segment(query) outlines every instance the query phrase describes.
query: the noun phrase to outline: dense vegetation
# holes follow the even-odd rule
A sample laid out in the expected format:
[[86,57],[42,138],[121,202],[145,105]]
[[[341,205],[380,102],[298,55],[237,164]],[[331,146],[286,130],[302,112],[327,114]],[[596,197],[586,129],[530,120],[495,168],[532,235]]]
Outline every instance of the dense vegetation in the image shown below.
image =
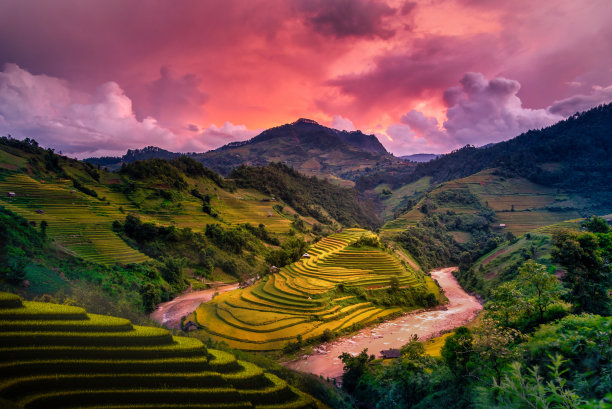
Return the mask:
[[194,178],[201,177],[205,177],[215,182],[219,187],[223,187],[223,182],[220,176],[215,173],[198,162],[186,156],[181,156],[177,158],[169,160],[156,158],[142,161],[137,161],[126,164],[124,162],[120,170],[120,174],[125,174],[136,180],[155,180],[160,186],[171,187],[175,189],[182,190],[186,189],[188,184],[185,178],[186,176]]
[[304,176],[295,170],[281,163],[273,163],[263,167],[250,167],[242,166],[236,169],[231,173],[230,177],[239,187],[252,188],[281,199],[302,214],[311,216],[323,224],[331,224],[333,219],[346,226],[359,226],[367,228],[374,228],[380,225],[380,220],[375,214],[370,204],[362,202],[358,199],[357,193],[352,189],[337,186],[326,180]]
[[[475,326],[458,328],[446,340],[439,359],[426,355],[424,345],[415,338],[401,349],[402,357],[384,366],[365,350],[355,357],[345,353],[340,357],[344,362],[343,388],[354,396],[359,406],[377,408],[427,408],[434,407],[457,408],[608,408],[612,402],[612,321],[609,308],[612,271],[609,264],[612,234],[600,220],[585,227],[599,229],[597,233],[565,230],[556,234],[554,257],[567,272],[559,280],[552,270],[530,259],[521,264],[515,277],[490,291],[482,318]],[[601,315],[579,314],[584,311],[593,312]]]
[[[482,255],[490,251],[502,243],[506,236],[490,228],[495,219],[495,214],[489,209],[481,205],[477,198],[466,190],[456,190],[448,189],[432,197],[426,196],[421,203],[419,211],[425,215],[415,226],[404,230],[396,236],[395,240],[407,250],[425,270],[452,265],[458,265],[463,268],[468,267]],[[453,210],[435,211],[440,206],[448,206],[454,203],[473,208],[476,213],[457,213]],[[451,235],[451,231],[469,233],[469,240],[463,243],[459,242]]]
[[92,312],[122,316],[138,322],[147,321],[142,314],[153,309],[158,302],[169,299],[177,293],[161,276],[162,265],[155,263],[146,263],[138,265],[108,266],[84,261],[65,252],[46,237],[44,223],[39,224],[38,228],[30,222],[0,206],[0,277],[4,282],[0,284],[3,289],[17,291],[26,294],[30,297],[42,297],[72,304],[87,306]]

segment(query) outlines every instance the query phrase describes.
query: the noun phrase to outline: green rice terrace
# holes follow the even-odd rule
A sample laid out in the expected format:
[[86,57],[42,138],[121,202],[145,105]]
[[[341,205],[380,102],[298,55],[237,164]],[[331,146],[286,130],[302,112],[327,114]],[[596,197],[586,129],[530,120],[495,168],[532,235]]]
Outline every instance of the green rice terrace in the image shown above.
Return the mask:
[[[154,189],[140,188],[131,198],[120,192],[113,192],[105,183],[87,183],[88,187],[96,191],[102,201],[74,189],[72,181],[53,178],[36,178],[24,173],[0,174],[0,204],[15,213],[37,224],[44,220],[48,223],[47,234],[65,249],[86,260],[108,265],[116,263],[124,264],[139,263],[149,260],[146,255],[126,244],[112,229],[112,221],[125,219],[128,213],[139,214],[144,220],[166,225],[170,224],[178,228],[189,227],[197,231],[203,231],[207,224],[220,222],[225,225],[236,225],[242,223],[263,223],[272,233],[283,234],[288,232],[295,212],[286,205],[283,215],[273,209],[275,203],[267,196],[255,191],[240,189],[233,193],[220,189],[216,190],[211,203],[219,215],[216,219],[201,211],[201,201],[189,195],[181,198],[180,209],[167,208],[167,203],[154,203],[148,196]],[[314,220],[306,219],[307,223],[314,224]],[[8,197],[8,192],[14,193],[13,197]],[[104,182],[112,183],[111,179]]]
[[[406,265],[384,250],[371,246],[358,246],[364,239],[378,242],[378,236],[361,229],[345,229],[344,231],[324,238],[310,248],[309,252],[299,261],[282,268],[276,273],[267,276],[252,286],[218,295],[210,302],[202,305],[184,320],[196,323],[200,330],[214,340],[227,343],[230,347],[243,350],[262,351],[282,350],[288,343],[299,339],[304,341],[321,339],[324,334],[348,331],[367,324],[382,321],[400,313],[407,307],[422,305],[423,298],[429,297],[431,304],[435,304],[438,296],[438,289],[430,278]],[[384,300],[394,279],[398,290],[406,290],[411,300],[402,307],[394,305],[392,300]]]
[[87,260],[105,264],[118,263],[138,263],[148,260],[147,256],[131,248],[111,230],[112,220],[125,218],[118,208],[122,206],[128,211],[133,209],[126,200],[110,205],[74,190],[70,181],[57,181],[50,183],[36,180],[25,174],[11,174],[0,180],[0,190],[15,193],[15,197],[8,197],[4,194],[0,203],[8,209],[30,221],[39,223],[44,219],[48,224],[47,233],[64,247]]
[[[390,236],[415,225],[426,216],[423,206],[427,202],[435,204],[428,209],[428,213],[437,213],[454,212],[458,214],[474,214],[486,208],[495,211],[495,226],[504,225],[504,230],[519,235],[540,228],[567,220],[579,218],[581,210],[589,207],[590,203],[588,199],[578,194],[536,184],[519,177],[507,178],[498,175],[495,169],[488,169],[470,176],[443,183],[421,198],[416,205],[397,218],[386,223],[382,230],[384,235]],[[419,181],[400,189],[387,199],[393,205],[397,200],[396,196],[401,193],[409,198],[416,188],[412,185],[420,187],[418,192],[423,192],[428,185],[427,177]],[[462,203],[450,201],[447,192],[456,192],[465,191],[474,196],[478,201]],[[407,187],[412,187],[413,191],[406,190]]]
[[86,313],[82,308],[48,303],[28,302],[13,294],[0,293],[0,405],[7,405],[11,402],[26,409],[79,408],[97,409],[108,408],[138,409],[173,408],[236,408],[281,409],[316,408],[317,404],[311,397],[295,389],[279,378],[250,363],[239,360],[227,352],[206,348],[198,339],[172,336],[166,329],[133,325],[125,319]]

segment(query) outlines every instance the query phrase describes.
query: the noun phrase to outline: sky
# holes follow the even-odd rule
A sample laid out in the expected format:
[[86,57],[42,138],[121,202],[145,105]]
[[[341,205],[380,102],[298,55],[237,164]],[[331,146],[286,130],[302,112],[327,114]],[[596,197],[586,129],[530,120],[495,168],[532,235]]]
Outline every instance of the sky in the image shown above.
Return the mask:
[[547,126],[578,112],[612,100],[612,2],[608,0],[420,0],[129,0],[0,0],[0,134],[32,139],[72,157],[119,155],[130,149],[152,145],[179,152],[203,152],[233,141],[249,139],[263,130],[305,117],[334,128],[375,134],[388,150],[394,154],[443,153],[470,144],[477,146],[508,139],[528,130]]

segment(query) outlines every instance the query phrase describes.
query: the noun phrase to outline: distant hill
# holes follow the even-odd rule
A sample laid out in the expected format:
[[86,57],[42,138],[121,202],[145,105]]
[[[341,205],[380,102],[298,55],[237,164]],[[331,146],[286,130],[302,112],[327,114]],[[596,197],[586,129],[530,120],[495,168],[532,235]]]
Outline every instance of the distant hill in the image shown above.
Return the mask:
[[142,149],[128,149],[127,153],[120,157],[93,157],[84,159],[84,161],[94,165],[98,165],[102,167],[106,167],[110,170],[116,170],[120,167],[122,163],[131,163],[138,160],[154,159],[173,159],[183,155],[182,153],[171,152],[161,148],[153,146],[148,146]]
[[271,162],[281,162],[303,173],[310,175],[333,176],[345,179],[352,178],[353,172],[368,169],[381,168],[402,162],[387,151],[374,135],[368,135],[358,131],[347,132],[326,127],[308,119],[300,119],[295,122],[266,130],[248,141],[231,143],[215,150],[193,156],[208,167],[226,176],[235,168],[243,164],[251,166],[264,166]]
[[505,175],[523,177],[538,184],[597,194],[600,198],[602,193],[612,191],[612,103],[582,113],[578,113],[565,120],[544,129],[528,131],[508,141],[484,148],[478,148],[467,146],[430,162],[419,164],[405,182],[409,183],[426,176],[432,177],[432,182],[438,183],[469,176],[486,169],[497,168]]
[[400,156],[400,159],[407,160],[413,162],[419,162],[417,163],[427,162],[432,160],[435,159],[441,155],[436,154],[418,153],[420,154],[416,154]]
[[[354,180],[364,175],[380,171],[386,171],[393,167],[410,168],[407,163],[389,153],[374,135],[365,134],[360,131],[343,131],[323,126],[312,120],[302,118],[292,123],[269,129],[247,141],[232,142],[214,150],[203,153],[180,153],[168,151],[158,147],[150,146],[140,149],[128,150],[126,154],[120,157],[110,157],[88,158],[83,161],[112,170],[118,170],[122,163],[130,163],[137,160],[154,159],[171,159],[184,155],[194,158],[211,169],[225,176],[229,175],[231,171],[241,165],[254,166],[263,166],[273,162],[281,162],[305,174],[337,179]],[[352,186],[352,181],[344,183]]]

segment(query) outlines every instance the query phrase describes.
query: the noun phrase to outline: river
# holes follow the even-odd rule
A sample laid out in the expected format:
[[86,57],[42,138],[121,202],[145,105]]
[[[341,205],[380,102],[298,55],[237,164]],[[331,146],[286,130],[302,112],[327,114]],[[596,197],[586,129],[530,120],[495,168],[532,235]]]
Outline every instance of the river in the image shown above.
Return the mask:
[[237,284],[224,285],[206,290],[187,292],[177,297],[172,300],[158,305],[156,309],[150,316],[153,320],[166,327],[180,329],[180,324],[181,318],[195,311],[200,304],[212,300],[214,293],[221,293],[237,289],[239,285]]
[[283,365],[295,370],[321,375],[326,378],[339,378],[343,371],[342,361],[338,358],[343,352],[357,354],[367,347],[369,354],[374,354],[379,357],[380,351],[393,348],[398,349],[409,341],[413,334],[417,334],[420,341],[438,336],[441,332],[448,331],[472,321],[483,307],[477,299],[464,291],[451,273],[457,268],[446,268],[431,272],[431,277],[437,281],[450,302],[444,306],[429,310],[412,312],[393,320],[359,331],[356,335],[339,339],[331,343],[323,344],[317,348],[313,354],[303,356],[297,360],[285,363]]

